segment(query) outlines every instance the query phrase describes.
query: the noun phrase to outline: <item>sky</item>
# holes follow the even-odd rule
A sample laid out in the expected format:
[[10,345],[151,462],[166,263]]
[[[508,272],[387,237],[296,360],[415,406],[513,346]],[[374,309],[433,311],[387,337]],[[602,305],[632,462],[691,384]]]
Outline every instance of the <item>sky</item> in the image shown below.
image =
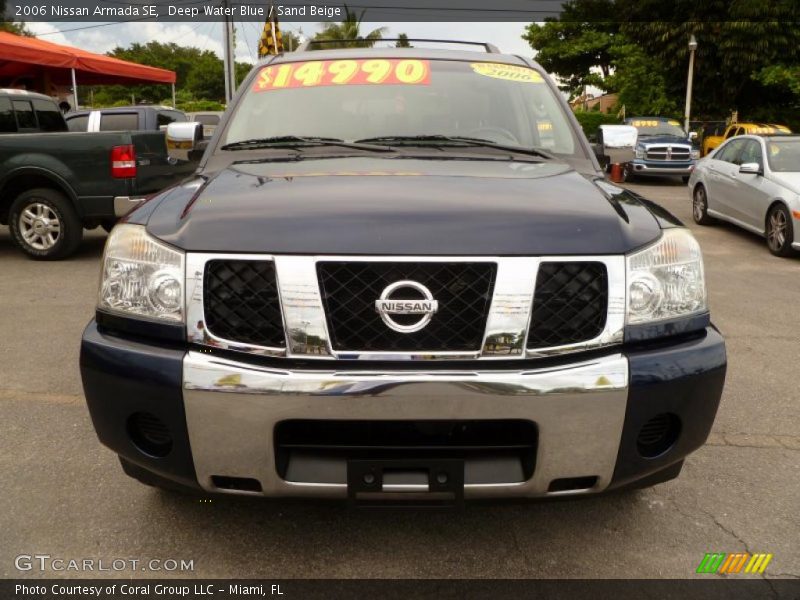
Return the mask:
[[[187,23],[155,22],[117,23],[101,27],[95,27],[73,31],[60,31],[95,25],[99,23],[78,23],[27,22],[25,27],[45,41],[76,46],[92,52],[105,53],[118,46],[126,47],[135,42],[144,43],[154,40],[164,43],[174,42],[183,46],[192,46],[210,50],[222,57],[222,23],[214,22]],[[411,38],[453,39],[494,43],[503,53],[517,54],[530,57],[533,53],[529,45],[521,37],[525,28],[525,23],[456,23],[394,22],[387,25],[389,31],[383,36],[389,38],[396,37],[400,33],[405,33]],[[263,25],[255,22],[236,22],[236,61],[254,63],[257,57],[257,43]],[[281,21],[281,28],[311,37],[321,28],[321,24],[311,23],[294,23]],[[361,30],[367,32],[381,26],[381,24],[363,22]]]

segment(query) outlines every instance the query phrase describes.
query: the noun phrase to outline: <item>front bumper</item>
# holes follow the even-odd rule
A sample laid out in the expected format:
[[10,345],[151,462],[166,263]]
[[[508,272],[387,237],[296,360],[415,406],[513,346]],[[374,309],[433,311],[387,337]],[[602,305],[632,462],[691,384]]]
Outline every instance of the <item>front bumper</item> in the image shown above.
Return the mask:
[[114,211],[114,215],[119,218],[123,217],[129,213],[144,202],[147,199],[143,197],[137,197],[119,196],[113,198]]
[[[566,359],[563,364],[499,370],[398,369],[389,371],[363,370],[287,370],[191,350],[157,347],[102,333],[92,321],[83,335],[81,369],[88,406],[100,440],[122,457],[158,475],[205,491],[269,496],[346,498],[348,489],[344,482],[288,481],[280,476],[276,464],[275,425],[290,420],[355,420],[364,421],[520,419],[533,422],[538,432],[534,474],[524,481],[465,484],[464,497],[532,497],[569,494],[588,494],[627,485],[680,464],[685,456],[703,444],[711,428],[722,391],[726,365],[724,342],[713,327],[693,338],[655,347],[621,348],[587,359]],[[130,437],[130,416],[137,413],[150,413],[167,425],[173,438],[170,452],[161,458],[144,453]],[[677,416],[681,431],[671,448],[654,458],[644,458],[638,451],[637,438],[644,423],[663,412]],[[226,490],[215,483],[241,477],[259,482],[260,491]],[[553,491],[553,480],[593,480],[589,488]]]
[[674,164],[647,162],[638,159],[631,162],[631,167],[632,171],[635,175],[644,176],[679,176],[683,177],[688,176],[692,173],[695,167],[695,162]]

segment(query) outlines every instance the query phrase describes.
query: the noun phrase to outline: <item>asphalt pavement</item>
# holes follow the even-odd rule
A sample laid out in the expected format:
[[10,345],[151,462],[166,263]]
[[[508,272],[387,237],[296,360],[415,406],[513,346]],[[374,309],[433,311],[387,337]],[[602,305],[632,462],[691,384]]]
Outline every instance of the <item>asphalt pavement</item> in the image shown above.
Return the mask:
[[666,180],[630,186],[675,213],[695,231],[704,251],[713,320],[727,337],[729,371],[722,403],[708,444],[689,458],[679,479],[647,490],[574,500],[468,505],[463,513],[351,512],[336,504],[225,498],[204,499],[157,491],[124,476],[114,455],[98,443],[83,398],[78,369],[80,333],[93,314],[104,232],[89,232],[77,257],[58,263],[32,262],[12,247],[7,228],[0,227],[0,470],[2,481],[0,521],[0,574],[4,577],[87,577],[92,572],[17,571],[15,557],[42,553],[62,559],[193,560],[194,572],[139,572],[140,568],[98,573],[100,577],[165,576],[293,578],[298,577],[508,578],[691,577],[706,552],[772,552],[766,577],[800,577],[800,400],[798,394],[800,259],[773,258],[760,238],[729,226],[699,227],[692,224],[687,190],[682,184]]

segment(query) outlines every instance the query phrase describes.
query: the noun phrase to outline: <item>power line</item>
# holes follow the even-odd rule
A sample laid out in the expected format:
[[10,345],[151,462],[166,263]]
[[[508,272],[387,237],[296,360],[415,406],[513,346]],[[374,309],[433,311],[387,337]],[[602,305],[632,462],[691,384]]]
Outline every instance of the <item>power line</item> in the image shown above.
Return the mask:
[[250,58],[253,63],[257,62],[256,57],[255,59],[247,35],[247,30],[245,24],[253,24],[249,21],[242,21],[242,34],[244,41],[246,47]]
[[[107,22],[91,25],[67,29],[60,29],[55,31],[36,34],[35,37],[40,37],[58,34],[110,26],[148,20],[152,18],[148,14],[148,16],[134,18],[111,22]],[[199,4],[208,2],[208,0],[187,0],[181,5]],[[220,2],[210,5],[215,8],[220,6]],[[105,2],[109,2],[112,0],[102,0]],[[121,1],[120,4],[128,4]],[[200,21],[203,22],[210,22],[208,21]]]
[[85,26],[67,29],[60,29],[55,31],[36,34],[35,37],[41,37],[63,33],[65,33],[90,29],[118,25],[133,22],[146,20],[152,18],[148,16],[149,17],[142,17],[113,22],[96,24],[96,25]]
[[[109,26],[152,19],[150,15],[117,21],[98,23],[98,24],[60,30],[52,32],[48,32],[36,35],[38,37],[68,32]],[[180,6],[184,6],[207,3],[210,0],[183,0],[183,2],[177,2]],[[120,4],[127,6],[132,4],[123,0],[103,0],[104,3]],[[64,19],[55,19],[49,22],[67,22],[73,20],[68,17]],[[136,6],[145,6],[143,4]]]

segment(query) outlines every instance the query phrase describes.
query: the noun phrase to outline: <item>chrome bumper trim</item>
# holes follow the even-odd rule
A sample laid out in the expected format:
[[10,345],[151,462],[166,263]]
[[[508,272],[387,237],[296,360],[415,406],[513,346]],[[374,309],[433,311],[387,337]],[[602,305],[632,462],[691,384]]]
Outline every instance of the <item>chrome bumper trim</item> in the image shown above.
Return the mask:
[[694,164],[684,167],[677,168],[661,167],[650,167],[644,164],[633,162],[633,173],[638,174],[667,175],[679,175],[683,176],[690,175],[696,166]]
[[133,198],[126,196],[122,196],[113,198],[114,213],[116,217],[122,217],[126,215],[135,208],[145,201],[145,198]]
[[313,496],[345,498],[345,485],[293,482],[280,479],[275,466],[273,434],[276,423],[290,419],[410,420],[455,419],[529,419],[537,424],[539,435],[535,472],[529,481],[465,486],[465,497],[531,497],[548,495],[549,482],[558,478],[598,476],[597,484],[592,489],[575,491],[580,494],[602,491],[610,483],[615,465],[627,404],[628,361],[621,353],[557,368],[493,371],[425,371],[423,364],[418,371],[375,372],[367,370],[356,372],[334,370],[292,371],[245,364],[191,350],[184,359],[184,400],[187,424],[197,478],[204,490],[226,493],[242,493],[213,487],[212,475],[253,478],[261,482],[263,496]]

